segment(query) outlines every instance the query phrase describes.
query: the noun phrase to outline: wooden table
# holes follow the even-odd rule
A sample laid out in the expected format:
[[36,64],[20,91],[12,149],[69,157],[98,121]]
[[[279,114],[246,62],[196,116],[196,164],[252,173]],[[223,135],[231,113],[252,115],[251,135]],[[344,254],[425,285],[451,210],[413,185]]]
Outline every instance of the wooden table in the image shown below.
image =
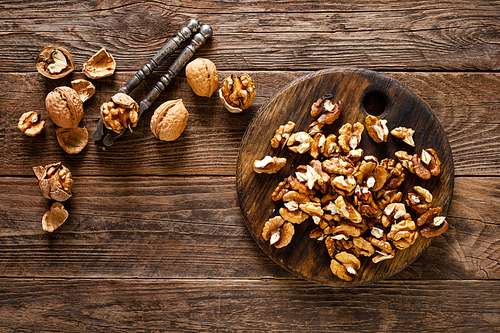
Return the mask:
[[[500,330],[500,178],[500,1],[362,1],[337,3],[326,1],[99,1],[13,1],[0,1],[0,217],[0,332],[74,331],[79,332],[158,331],[212,332],[259,331],[304,332],[336,331],[351,332],[494,332]],[[389,279],[362,287],[333,288],[301,280],[279,267],[256,244],[246,227],[238,204],[235,183],[236,158],[244,132],[259,108],[292,79],[332,66],[350,66],[380,71],[408,85],[430,105],[445,129],[452,148],[455,167],[455,188],[449,214],[450,230],[435,239],[425,253],[407,269]],[[135,131],[104,152],[91,143],[78,155],[67,155],[57,144],[54,123],[46,116],[44,100],[49,91],[83,76],[81,65],[103,46],[117,59],[117,70],[113,76],[93,82],[98,92],[86,104],[82,124],[92,133],[96,127],[99,105],[108,99],[192,17],[213,27],[214,36],[195,56],[210,58],[218,67],[220,80],[229,74],[247,72],[254,78],[258,91],[253,106],[241,114],[228,113],[215,95],[211,99],[194,96],[183,71],[153,105],[153,109],[166,100],[182,98],[190,114],[186,130],[178,140],[164,143],[154,138],[145,116]],[[52,203],[42,196],[31,167],[61,161],[74,173],[73,197],[65,203],[71,217],[53,234],[42,232],[41,219]],[[35,70],[35,60],[40,50],[49,44],[65,47],[75,59],[76,70],[64,79],[48,80]],[[45,131],[35,138],[26,137],[16,127],[21,113],[34,110],[47,119]],[[173,61],[169,60],[131,94],[140,101]]]

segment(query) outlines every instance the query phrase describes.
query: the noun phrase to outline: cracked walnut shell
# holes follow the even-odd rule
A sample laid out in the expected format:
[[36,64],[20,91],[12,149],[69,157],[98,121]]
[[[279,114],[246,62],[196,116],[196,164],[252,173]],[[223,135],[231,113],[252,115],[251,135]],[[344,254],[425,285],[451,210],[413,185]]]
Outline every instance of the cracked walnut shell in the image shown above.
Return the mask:
[[88,142],[88,132],[86,128],[77,127],[79,128],[60,128],[56,130],[56,136],[59,144],[64,151],[70,154],[76,154],[80,152],[84,149]]
[[122,93],[116,93],[111,99],[111,101],[103,103],[100,108],[101,114],[105,127],[117,133],[119,133],[126,128],[136,127],[138,120],[138,104],[129,95]]
[[54,202],[51,206],[49,211],[45,213],[42,219],[42,229],[47,232],[54,232],[58,228],[65,222],[69,215],[68,211],[64,207],[60,202]]
[[39,186],[44,197],[58,201],[64,201],[68,199],[72,196],[71,192],[73,181],[71,172],[60,162],[45,166],[33,167],[33,170],[39,182]]
[[46,121],[42,121],[38,113],[34,111],[30,111],[23,114],[20,118],[18,122],[18,128],[24,133],[28,136],[35,136],[39,134],[43,129]]
[[184,130],[187,124],[189,114],[181,99],[171,100],[163,103],[156,109],[151,119],[150,127],[154,135],[159,139],[165,141],[172,141],[178,138]]
[[73,88],[79,95],[83,103],[85,102],[93,96],[95,92],[95,87],[90,81],[83,79],[79,79],[71,81],[71,84]]
[[36,63],[36,67],[39,73],[48,78],[53,79],[58,79],[63,77],[71,73],[74,69],[74,64],[73,59],[69,52],[65,49],[61,47],[53,46],[47,46],[40,52],[37,58]]
[[47,95],[45,102],[48,115],[57,126],[64,128],[77,128],[84,114],[83,107],[83,103],[79,95],[74,89],[64,86],[56,88]]
[[91,79],[98,79],[110,76],[114,73],[116,67],[116,63],[113,57],[103,48],[102,48],[87,61],[83,65],[82,71],[85,75]]
[[185,72],[188,83],[192,89],[195,94],[202,97],[206,97],[210,98],[215,91],[217,90],[218,86],[218,75],[216,67],[214,63],[208,59],[202,58],[197,58],[189,63],[186,67]]
[[232,113],[241,113],[245,109],[249,108],[253,102],[256,92],[253,79],[247,74],[242,74],[238,76],[234,74],[229,74],[223,81],[220,89],[219,90],[219,96],[228,111]]

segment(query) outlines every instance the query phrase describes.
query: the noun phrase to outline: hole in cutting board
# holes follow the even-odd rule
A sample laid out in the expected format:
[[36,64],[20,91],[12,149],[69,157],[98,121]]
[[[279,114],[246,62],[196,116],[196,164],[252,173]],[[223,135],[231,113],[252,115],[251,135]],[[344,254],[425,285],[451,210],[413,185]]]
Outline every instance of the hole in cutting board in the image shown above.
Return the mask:
[[387,99],[385,95],[378,92],[374,91],[366,94],[362,102],[364,108],[367,113],[374,116],[380,116],[385,111],[387,103]]

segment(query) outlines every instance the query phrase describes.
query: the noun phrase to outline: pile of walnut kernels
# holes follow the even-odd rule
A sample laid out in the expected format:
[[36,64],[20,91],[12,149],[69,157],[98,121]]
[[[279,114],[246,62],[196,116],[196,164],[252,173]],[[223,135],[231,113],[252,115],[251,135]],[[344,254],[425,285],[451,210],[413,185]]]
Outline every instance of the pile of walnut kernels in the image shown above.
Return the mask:
[[[360,144],[362,132],[366,129],[370,138],[377,143],[386,142],[389,134],[386,121],[370,115],[366,117],[364,125],[358,122],[354,124],[346,123],[339,129],[338,138],[335,134],[324,135],[322,129],[339,118],[342,108],[342,101],[332,102],[333,95],[324,95],[311,106],[311,116],[316,118],[306,131],[294,132],[295,124],[290,121],[277,129],[270,143],[273,148],[288,147],[291,151],[301,154],[309,153],[313,158],[308,165],[301,165],[296,168],[295,175],[287,176],[272,193],[272,201],[282,201],[284,206],[279,209],[279,215],[271,218],[263,226],[262,237],[277,248],[286,247],[294,236],[294,224],[299,224],[307,220],[312,221],[317,225],[310,233],[310,238],[323,241],[331,258],[330,268],[333,274],[346,281],[352,281],[361,266],[360,256],[370,257],[375,264],[395,257],[395,249],[403,250],[414,244],[419,235],[426,238],[438,236],[447,230],[448,224],[444,217],[440,215],[442,207],[432,207],[432,194],[425,188],[416,185],[405,198],[399,189],[405,180],[405,169],[423,179],[427,179],[440,173],[440,160],[432,148],[425,149],[419,154],[410,155],[405,151],[395,152],[397,159],[385,158],[379,161],[375,156],[365,156]],[[254,162],[253,168],[256,173],[275,173],[286,165],[286,158],[268,156]],[[414,129],[399,127],[391,130],[390,134],[402,140],[410,146],[414,146],[413,135]]]

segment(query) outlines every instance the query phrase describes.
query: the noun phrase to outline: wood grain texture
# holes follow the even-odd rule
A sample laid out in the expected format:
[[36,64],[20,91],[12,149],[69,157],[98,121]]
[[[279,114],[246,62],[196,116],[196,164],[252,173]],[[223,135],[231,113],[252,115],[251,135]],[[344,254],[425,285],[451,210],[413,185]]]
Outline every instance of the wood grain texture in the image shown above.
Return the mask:
[[[134,133],[127,135],[104,153],[94,146],[91,138],[88,146],[81,154],[70,156],[59,147],[55,135],[55,126],[49,118],[45,130],[35,138],[26,137],[17,129],[17,122],[21,114],[27,110],[37,111],[47,120],[44,97],[58,85],[69,85],[72,79],[84,77],[81,73],[73,73],[67,78],[55,81],[44,78],[37,73],[0,74],[0,144],[0,154],[3,162],[0,166],[0,175],[32,175],[31,167],[61,160],[79,175],[234,175],[240,142],[245,130],[258,109],[263,105],[280,89],[291,81],[312,72],[250,72],[257,85],[257,96],[252,106],[242,114],[228,113],[215,95],[210,99],[194,96],[184,76],[178,77],[153,105],[151,112],[165,100],[182,98],[190,114],[187,128],[178,140],[167,143],[155,139],[149,128],[148,119],[151,114],[145,114]],[[400,73],[390,72],[385,73],[407,85],[427,102],[439,119],[450,142],[457,175],[473,175],[500,176],[500,161],[498,153],[500,145],[500,73],[422,73],[416,72]],[[112,77],[94,81],[98,92],[84,105],[85,113],[82,123],[92,133],[96,128],[99,105],[106,101],[132,76],[134,72],[119,72]],[[135,90],[132,97],[141,100],[166,69],[160,69]],[[220,80],[231,72],[220,71]]]
[[32,5],[19,0],[4,3],[0,31],[4,40],[0,45],[0,72],[22,72],[31,70],[38,52],[45,46],[51,44],[67,47],[79,66],[103,46],[117,59],[119,70],[135,70],[145,63],[192,17],[214,27],[214,36],[208,46],[201,49],[198,55],[211,58],[222,70],[242,69],[247,70],[317,70],[334,66],[357,66],[378,70],[500,70],[500,24],[498,19],[500,5],[499,1],[423,2],[405,1],[375,4],[370,1],[348,2],[280,1],[271,5],[266,1],[247,1],[235,3],[220,1],[201,3],[197,1],[186,1],[181,5],[151,1],[89,1],[81,3],[45,1]]
[[[270,259],[257,245],[246,227],[238,205],[234,177],[75,177],[74,196],[64,203],[70,214],[68,221],[52,235],[41,230],[41,218],[52,202],[41,196],[36,177],[0,177],[0,277],[131,278],[161,278],[184,279],[194,278],[243,279],[274,278],[272,279],[294,278]],[[448,215],[450,229],[443,235],[434,239],[429,248],[409,267],[394,277],[394,279],[427,280],[500,279],[500,244],[497,236],[500,232],[500,180],[496,177],[456,177],[453,199]]]
[[82,332],[146,332],[157,331],[180,332],[293,332],[393,332],[407,331],[430,332],[494,332],[500,329],[499,303],[500,283],[496,281],[458,281],[452,284],[445,281],[392,281],[380,283],[369,287],[345,288],[326,288],[301,281],[291,280],[230,281],[224,280],[147,280],[141,279],[123,280],[12,279],[8,281],[0,280],[0,329],[5,332],[75,331]]
[[[369,258],[361,258],[361,267],[353,281],[347,282],[336,277],[330,270],[330,257],[323,243],[309,238],[310,231],[316,227],[310,218],[299,225],[294,225],[295,233],[291,243],[283,249],[276,248],[263,239],[262,232],[265,222],[272,217],[277,216],[282,203],[272,201],[271,196],[279,182],[290,175],[295,175],[296,168],[300,165],[307,165],[312,159],[308,153],[296,154],[287,149],[272,149],[270,141],[279,126],[291,121],[295,123],[295,132],[305,131],[315,119],[310,115],[311,105],[325,94],[331,94],[333,102],[342,101],[343,108],[339,118],[331,125],[323,128],[324,135],[334,134],[338,136],[338,129],[346,123],[353,124],[357,122],[365,125],[365,117],[370,114],[363,106],[368,93],[378,93],[384,96],[387,104],[379,118],[387,121],[387,125],[390,129],[401,126],[415,129],[415,146],[414,150],[403,142],[390,136],[386,143],[377,144],[364,132],[359,146],[363,149],[366,156],[371,155],[377,157],[379,161],[385,158],[396,158],[394,152],[401,150],[419,154],[422,149],[433,148],[441,161],[441,174],[425,181],[407,172],[404,184],[399,188],[405,198],[415,185],[423,186],[433,194],[433,207],[443,207],[443,216],[446,216],[452,195],[454,183],[454,170],[451,150],[443,129],[432,111],[425,102],[406,86],[388,76],[371,71],[347,68],[335,68],[313,73],[292,82],[275,95],[271,100],[260,109],[245,133],[238,158],[236,181],[239,202],[246,225],[259,246],[276,262],[291,272],[303,278],[322,283],[336,285],[363,284],[392,276],[414,261],[430,243],[430,239],[419,237],[413,245],[403,251],[397,251],[394,259],[375,264]],[[253,161],[260,160],[265,156],[275,156],[287,158],[286,166],[273,175],[257,174],[253,169]],[[319,161],[326,160],[320,156]]]

